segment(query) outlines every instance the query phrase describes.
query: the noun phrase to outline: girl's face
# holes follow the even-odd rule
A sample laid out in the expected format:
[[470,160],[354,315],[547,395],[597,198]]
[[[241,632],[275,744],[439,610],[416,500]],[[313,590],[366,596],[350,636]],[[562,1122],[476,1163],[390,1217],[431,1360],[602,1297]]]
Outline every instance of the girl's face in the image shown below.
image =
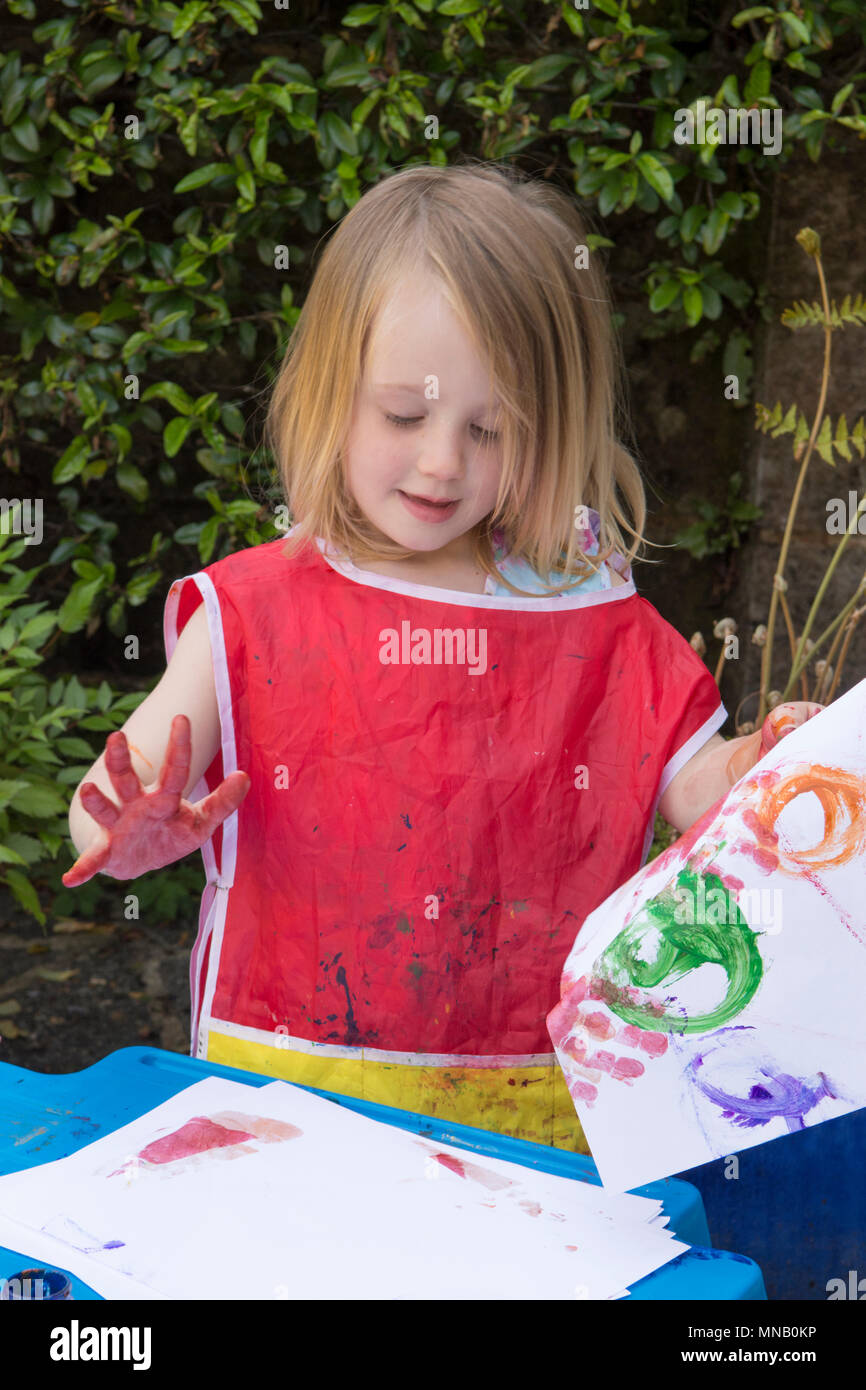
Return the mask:
[[432,277],[404,280],[384,308],[371,335],[364,375],[356,396],[346,448],[348,486],[367,519],[396,544],[416,552],[443,552],[460,559],[470,553],[466,534],[495,506],[501,465],[501,440],[495,435],[497,398],[491,412],[487,406],[488,375],[472,344]]

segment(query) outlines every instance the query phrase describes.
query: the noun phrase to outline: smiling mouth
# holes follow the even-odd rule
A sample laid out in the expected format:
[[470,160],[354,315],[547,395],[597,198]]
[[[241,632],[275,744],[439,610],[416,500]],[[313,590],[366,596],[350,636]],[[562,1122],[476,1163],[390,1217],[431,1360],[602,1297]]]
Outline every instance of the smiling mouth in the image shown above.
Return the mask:
[[435,499],[424,496],[408,493],[400,490],[403,496],[407,497],[411,500],[430,506],[435,506],[445,508],[453,505],[460,499]]

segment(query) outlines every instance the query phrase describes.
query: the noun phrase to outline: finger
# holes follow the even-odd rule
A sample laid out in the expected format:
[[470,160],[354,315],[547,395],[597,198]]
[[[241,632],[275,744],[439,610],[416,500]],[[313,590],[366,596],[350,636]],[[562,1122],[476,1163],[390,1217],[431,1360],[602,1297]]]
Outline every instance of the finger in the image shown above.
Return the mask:
[[154,793],[170,793],[180,798],[186,786],[189,776],[191,757],[191,728],[189,718],[184,715],[178,715],[173,718],[164,760],[157,781]]
[[762,741],[765,752],[770,750],[782,738],[787,736],[795,729],[823,710],[824,706],[815,702],[791,702],[778,706],[768,714],[762,729]]
[[137,775],[132,768],[125,735],[122,731],[115,731],[106,739],[105,764],[114,789],[123,804],[129,803],[143,793],[143,787]]
[[734,785],[738,781],[760,760],[766,750],[762,744],[762,736],[760,732],[756,732],[740,740],[736,740],[737,747],[728,759],[726,765],[726,776],[730,785]]
[[93,877],[102,867],[107,860],[109,855],[110,845],[91,847],[82,853],[69,870],[61,876],[62,883],[67,887],[78,886]]
[[763,724],[761,732],[763,749],[768,751],[775,746],[778,741],[789,733],[796,727],[797,721],[795,711],[791,704],[777,706],[769,712]]
[[102,791],[94,782],[86,782],[81,785],[79,797],[82,806],[97,823],[108,829],[112,828],[121,815],[120,809]]
[[197,827],[204,840],[210,837],[213,832],[241,803],[249,790],[251,779],[247,773],[235,770],[216,789],[194,807],[198,818]]

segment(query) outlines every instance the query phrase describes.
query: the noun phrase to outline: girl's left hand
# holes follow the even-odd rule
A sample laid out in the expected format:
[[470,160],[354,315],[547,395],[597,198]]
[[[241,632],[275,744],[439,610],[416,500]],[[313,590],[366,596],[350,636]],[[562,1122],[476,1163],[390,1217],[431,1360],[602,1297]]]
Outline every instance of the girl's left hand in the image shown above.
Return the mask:
[[762,756],[773,748],[778,741],[821,711],[825,706],[814,702],[797,701],[777,705],[767,716],[761,729],[761,738]]

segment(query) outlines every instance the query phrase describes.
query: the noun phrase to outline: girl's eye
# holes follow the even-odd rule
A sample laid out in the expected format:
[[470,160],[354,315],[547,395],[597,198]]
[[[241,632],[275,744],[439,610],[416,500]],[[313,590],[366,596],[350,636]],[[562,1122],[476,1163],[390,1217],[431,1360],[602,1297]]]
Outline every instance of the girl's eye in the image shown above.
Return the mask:
[[[404,428],[418,422],[422,417],[400,417],[386,412],[386,419],[399,428]],[[481,428],[473,425],[472,428],[479,431],[482,442],[487,443],[494,442],[498,437],[498,433],[496,432],[482,430]]]
[[399,427],[405,427],[415,423],[417,419],[422,417],[416,417],[406,418],[386,413],[386,419],[396,426]]

